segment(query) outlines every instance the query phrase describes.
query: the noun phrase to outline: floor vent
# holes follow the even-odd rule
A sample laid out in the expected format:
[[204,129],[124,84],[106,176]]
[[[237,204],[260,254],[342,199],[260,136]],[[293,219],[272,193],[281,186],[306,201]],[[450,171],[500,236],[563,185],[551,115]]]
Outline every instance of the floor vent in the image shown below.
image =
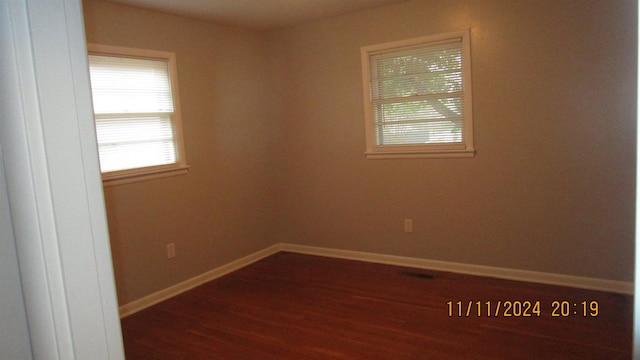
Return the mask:
[[408,271],[401,271],[400,274],[402,276],[417,278],[425,280],[433,280],[435,277],[435,275],[424,273]]

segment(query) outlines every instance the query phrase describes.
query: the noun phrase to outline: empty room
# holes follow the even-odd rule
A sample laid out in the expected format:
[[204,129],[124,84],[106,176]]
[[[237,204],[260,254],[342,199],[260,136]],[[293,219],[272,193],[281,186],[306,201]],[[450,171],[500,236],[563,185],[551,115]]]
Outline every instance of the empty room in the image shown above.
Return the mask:
[[[628,0],[215,1],[84,0],[82,4],[93,91],[111,250],[126,354],[131,359],[591,359],[626,359],[631,358],[635,201],[637,2]],[[120,130],[117,114],[128,113],[98,99],[99,67],[116,59],[168,59],[169,109],[141,110],[123,120],[130,123],[158,115],[157,127],[168,126],[170,155],[150,165],[128,153],[131,166],[106,159],[115,142],[107,134]],[[145,107],[133,97],[115,103]]]

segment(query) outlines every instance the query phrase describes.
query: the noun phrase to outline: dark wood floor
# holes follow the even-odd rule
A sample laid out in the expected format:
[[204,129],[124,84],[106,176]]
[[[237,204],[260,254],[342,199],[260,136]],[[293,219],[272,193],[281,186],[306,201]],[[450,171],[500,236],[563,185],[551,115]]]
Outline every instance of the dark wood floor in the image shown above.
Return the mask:
[[[278,253],[240,270],[123,319],[122,326],[127,359],[367,359],[631,359],[633,296],[495,279],[288,253]],[[505,301],[540,302],[539,317],[532,307],[527,313],[514,307],[506,313],[519,316],[504,316]],[[597,302],[597,316],[583,316],[582,301]],[[568,301],[569,309],[560,302],[555,313],[569,316],[552,316],[554,301]],[[499,301],[502,305],[497,317],[494,312]],[[491,316],[485,313],[487,305],[491,306]],[[482,303],[479,317],[476,300]],[[470,300],[472,304],[467,318],[466,313]],[[462,316],[458,316],[458,300]]]

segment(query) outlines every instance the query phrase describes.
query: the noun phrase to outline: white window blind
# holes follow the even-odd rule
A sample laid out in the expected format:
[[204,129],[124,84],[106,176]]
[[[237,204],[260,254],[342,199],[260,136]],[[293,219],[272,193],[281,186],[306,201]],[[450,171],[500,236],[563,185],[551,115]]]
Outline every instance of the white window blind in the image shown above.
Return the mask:
[[168,61],[113,56],[89,55],[90,73],[101,169],[102,173],[131,169],[163,165],[177,163],[177,151],[173,120],[174,108],[171,78]]
[[414,153],[431,152],[472,152],[470,106],[464,102],[470,101],[470,87],[466,83],[471,79],[465,76],[468,64],[464,47],[464,34],[460,36],[417,39],[404,42],[363,48],[363,73],[365,80],[365,110],[368,132],[368,152]]

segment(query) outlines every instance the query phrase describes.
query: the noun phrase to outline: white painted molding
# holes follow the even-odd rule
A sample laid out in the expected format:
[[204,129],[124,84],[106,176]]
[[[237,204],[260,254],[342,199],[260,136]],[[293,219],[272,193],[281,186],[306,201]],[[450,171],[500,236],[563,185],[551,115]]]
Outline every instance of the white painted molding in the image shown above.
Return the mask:
[[[2,145],[6,183],[27,319],[33,359],[60,360],[72,359],[119,360],[124,358],[107,224],[100,175],[88,71],[81,0],[0,0],[0,72],[2,76],[0,83],[0,141]],[[2,323],[1,327],[11,329],[12,323]]]
[[290,244],[280,244],[279,249],[283,251],[337,258],[370,262],[408,267],[452,272],[464,274],[538,283],[595,290],[633,295],[634,291],[634,282],[628,282],[549,273],[485,266],[424,259],[354,251]]
[[279,252],[281,247],[280,245],[275,245],[236,260],[194,277],[164,289],[156,292],[124,305],[120,306],[119,311],[121,318],[131,315],[146,308],[173,297],[210,281],[218,278]]
[[281,251],[352,260],[408,267],[442,271],[497,278],[587,289],[632,295],[634,291],[634,283],[627,282],[530,271],[466,264],[433,260],[345,250],[300,245],[284,243],[280,243],[259,251],[167,288],[151,294],[120,307],[120,317],[123,318],[203,284],[237,270]]

